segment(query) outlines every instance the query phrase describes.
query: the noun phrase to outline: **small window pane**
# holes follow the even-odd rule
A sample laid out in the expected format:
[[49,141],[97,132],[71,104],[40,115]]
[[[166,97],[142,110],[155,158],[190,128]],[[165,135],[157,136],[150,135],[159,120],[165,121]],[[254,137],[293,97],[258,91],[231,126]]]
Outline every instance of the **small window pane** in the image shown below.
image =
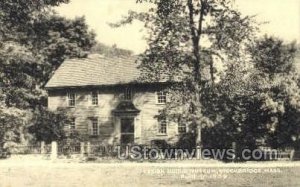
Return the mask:
[[127,88],[125,89],[124,98],[126,100],[132,100],[132,89],[131,88]]
[[96,92],[92,92],[92,105],[98,105],[98,93]]
[[181,133],[186,133],[187,130],[186,125],[185,123],[179,123],[178,126],[178,133],[183,134]]
[[72,118],[69,125],[69,130],[71,135],[72,135],[76,128],[76,119],[74,118]]
[[98,119],[96,118],[94,119],[92,119],[92,135],[98,135],[99,133]]
[[157,93],[157,103],[161,104],[165,104],[166,102],[166,92],[162,91],[158,92]]
[[68,93],[68,106],[75,106],[75,93]]
[[159,121],[159,129],[158,129],[160,134],[167,134],[167,122],[165,118],[161,119]]

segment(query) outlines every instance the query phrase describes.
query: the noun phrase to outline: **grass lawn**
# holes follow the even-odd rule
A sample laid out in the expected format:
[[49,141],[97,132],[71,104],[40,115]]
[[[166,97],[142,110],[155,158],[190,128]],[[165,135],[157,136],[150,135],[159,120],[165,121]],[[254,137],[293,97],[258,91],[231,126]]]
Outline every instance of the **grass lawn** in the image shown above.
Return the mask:
[[239,186],[284,186],[288,187],[293,186],[300,186],[300,162],[268,162],[252,163],[228,164],[205,161],[184,163],[128,163],[110,164],[100,163],[67,163],[62,161],[30,160],[0,160],[0,187],[46,187],[85,186],[89,187],[116,186],[131,186],[129,187],[140,186],[144,187],[151,186]]

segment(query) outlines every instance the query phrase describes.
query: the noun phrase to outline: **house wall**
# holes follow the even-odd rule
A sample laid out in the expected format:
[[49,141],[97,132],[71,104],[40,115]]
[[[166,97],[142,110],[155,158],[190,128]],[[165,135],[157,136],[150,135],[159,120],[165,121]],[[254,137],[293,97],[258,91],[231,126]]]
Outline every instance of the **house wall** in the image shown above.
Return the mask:
[[[99,88],[93,90],[98,92],[98,106],[92,106],[91,97],[91,93],[93,89],[78,89],[72,90],[76,95],[76,107],[68,107],[67,98],[67,90],[49,90],[48,95],[48,106],[50,110],[56,110],[59,108],[65,108],[68,114],[76,118],[76,130],[80,135],[81,138],[86,140],[111,144],[114,143],[119,143],[120,139],[120,117],[113,116],[112,111],[122,99],[125,88],[119,87],[113,87],[109,88]],[[158,135],[158,122],[155,116],[159,114],[159,110],[164,108],[165,105],[157,104],[156,97],[156,91],[160,91],[160,87],[137,87],[133,89],[133,104],[141,111],[135,118],[135,143],[142,144],[149,144],[151,140],[163,139],[169,142],[173,142],[177,140],[177,124],[173,122],[168,122],[167,129],[167,135]],[[90,136],[91,124],[91,118],[98,117],[100,128],[100,136]]]

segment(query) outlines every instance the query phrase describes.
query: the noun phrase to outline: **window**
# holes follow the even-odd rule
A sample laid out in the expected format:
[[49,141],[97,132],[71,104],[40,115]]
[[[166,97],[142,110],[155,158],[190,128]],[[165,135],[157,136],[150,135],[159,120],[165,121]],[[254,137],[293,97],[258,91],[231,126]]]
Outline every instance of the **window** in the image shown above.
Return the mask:
[[178,133],[181,134],[188,132],[187,131],[186,123],[178,123]]
[[160,120],[159,118],[158,125],[159,123],[158,129],[158,133],[161,134],[167,134],[167,122],[166,118],[161,118]]
[[93,93],[92,91],[92,105],[98,105],[98,94],[95,90]]
[[128,87],[125,89],[124,98],[126,100],[131,100],[132,98],[132,89]]
[[75,106],[75,93],[68,92],[70,93],[67,94],[68,100],[68,106],[72,106],[70,107]]
[[76,119],[74,118],[72,118],[71,121],[69,128],[71,131],[76,129],[76,122],[75,124]]
[[69,132],[70,136],[73,136],[74,134],[74,132],[76,128],[76,119],[74,118],[72,118],[69,125]]
[[91,120],[92,125],[91,134],[92,135],[97,136],[95,135],[99,135],[99,131],[98,118],[95,118]]
[[157,103],[160,104],[165,104],[166,102],[166,98],[167,100],[166,96],[166,92],[162,91],[158,91],[160,92],[157,92]]

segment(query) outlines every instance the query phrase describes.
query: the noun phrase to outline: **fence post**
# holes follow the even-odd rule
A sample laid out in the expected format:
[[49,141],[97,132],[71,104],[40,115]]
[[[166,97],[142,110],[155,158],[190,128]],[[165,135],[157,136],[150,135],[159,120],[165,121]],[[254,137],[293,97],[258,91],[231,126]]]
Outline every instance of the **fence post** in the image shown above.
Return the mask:
[[234,161],[238,158],[236,158],[237,152],[236,154],[237,149],[236,142],[232,142],[232,148],[234,152],[234,157],[232,161]]
[[293,161],[294,160],[295,150],[293,148],[290,153],[290,160]]
[[90,142],[87,142],[87,154],[90,155],[91,151],[91,147]]
[[202,160],[202,152],[200,151],[202,151],[200,146],[198,145],[196,148],[196,159],[198,160]]
[[45,148],[45,142],[43,140],[41,143],[41,154],[45,154],[46,153]]
[[81,156],[84,156],[85,151],[84,148],[84,142],[80,142],[80,152]]
[[57,144],[56,140],[55,142],[54,140],[51,144],[51,159],[53,160],[57,158],[57,154],[58,150],[56,149],[58,149]]

